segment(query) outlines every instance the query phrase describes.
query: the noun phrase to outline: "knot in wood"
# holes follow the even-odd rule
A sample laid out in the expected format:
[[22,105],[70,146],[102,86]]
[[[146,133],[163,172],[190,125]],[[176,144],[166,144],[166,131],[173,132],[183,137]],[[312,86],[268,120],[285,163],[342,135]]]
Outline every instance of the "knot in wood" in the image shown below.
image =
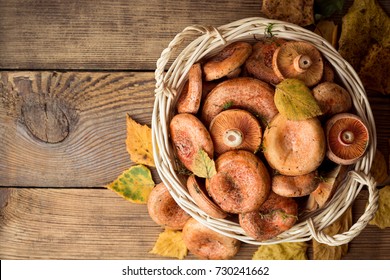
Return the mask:
[[22,115],[25,125],[30,132],[35,137],[39,140],[48,143],[57,143],[61,142],[68,136],[69,132],[69,121],[67,116],[65,112],[61,107],[59,103],[55,100],[50,99],[48,100],[37,101],[32,103],[24,103],[22,107]]

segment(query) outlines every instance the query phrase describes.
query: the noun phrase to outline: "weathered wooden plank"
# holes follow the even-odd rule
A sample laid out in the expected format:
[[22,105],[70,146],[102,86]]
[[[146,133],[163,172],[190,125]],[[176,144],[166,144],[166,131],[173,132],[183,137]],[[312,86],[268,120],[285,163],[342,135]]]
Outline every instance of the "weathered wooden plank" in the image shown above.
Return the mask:
[[0,22],[0,69],[91,69],[102,70],[106,69],[125,70],[132,69],[153,70],[157,59],[162,51],[177,33],[189,25],[200,24],[217,26],[246,17],[259,16],[261,1],[246,0],[237,2],[223,0],[211,1],[164,1],[152,0],[147,2],[122,0],[118,1],[101,0],[95,1],[82,1],[76,0],[62,1],[38,0],[22,1],[18,0],[14,1],[0,0],[1,13]]
[[92,72],[0,72],[0,186],[86,187],[103,186],[115,178],[130,166],[131,162],[125,146],[126,134],[126,113],[130,114],[139,123],[150,125],[154,96],[154,77],[152,73],[139,73],[121,72],[114,73]]
[[[208,1],[204,0],[198,1],[185,0],[180,2],[173,0],[162,1],[152,0],[146,2],[121,0],[113,1],[105,0],[87,1],[71,0],[67,1],[33,0],[26,1],[18,0],[0,0],[1,13],[0,22],[0,69],[42,69],[117,70],[153,70],[156,62],[162,51],[179,31],[190,25],[211,25],[216,27],[236,20],[248,17],[261,16],[261,0],[228,1],[224,0]],[[334,15],[332,19],[339,23],[342,16],[354,1],[346,0],[343,11]],[[379,1],[386,11],[390,12],[390,3],[386,1]]]
[[[111,191],[104,189],[32,189],[1,188],[0,193],[0,259],[161,259],[161,257],[149,253],[162,229],[154,223],[148,215],[146,205],[131,204]],[[368,226],[361,234],[350,243],[350,249],[345,259],[390,259],[390,229],[382,230],[374,226]],[[251,259],[253,253],[257,250],[257,246],[244,244],[235,259]],[[367,192],[363,191],[358,197],[354,208],[355,218],[360,217],[366,202]],[[190,253],[187,259],[196,259]]]

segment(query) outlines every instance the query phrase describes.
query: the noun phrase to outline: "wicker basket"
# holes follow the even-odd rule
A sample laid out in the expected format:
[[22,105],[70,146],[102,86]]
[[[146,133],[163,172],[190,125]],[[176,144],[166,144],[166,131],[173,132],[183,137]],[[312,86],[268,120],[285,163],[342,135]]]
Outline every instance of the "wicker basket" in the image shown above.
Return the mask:
[[[327,41],[312,32],[295,25],[280,21],[256,17],[243,19],[217,28],[213,27],[196,25],[187,27],[173,39],[162,53],[157,62],[157,68],[155,72],[156,84],[156,92],[152,121],[152,136],[156,168],[161,179],[167,186],[176,202],[195,219],[216,231],[244,242],[258,245],[285,242],[309,241],[313,238],[319,242],[335,246],[347,243],[359,234],[373,217],[377,209],[378,194],[375,181],[369,174],[376,147],[376,134],[374,121],[364,88],[359,78],[353,69]],[[212,218],[199,209],[187,191],[183,180],[176,172],[176,162],[173,148],[170,141],[168,130],[168,124],[173,116],[175,103],[178,95],[188,77],[187,73],[192,65],[203,58],[212,56],[226,45],[235,41],[245,41],[252,42],[265,36],[270,36],[271,32],[275,36],[290,40],[305,41],[312,43],[333,66],[345,88],[350,92],[356,112],[363,120],[369,129],[370,137],[370,142],[367,153],[349,171],[329,203],[319,210],[306,217],[299,220],[295,226],[270,240],[259,242],[248,236],[238,224],[229,220]],[[321,231],[340,217],[353,202],[363,187],[367,187],[369,192],[368,202],[364,213],[348,231],[331,237]]]

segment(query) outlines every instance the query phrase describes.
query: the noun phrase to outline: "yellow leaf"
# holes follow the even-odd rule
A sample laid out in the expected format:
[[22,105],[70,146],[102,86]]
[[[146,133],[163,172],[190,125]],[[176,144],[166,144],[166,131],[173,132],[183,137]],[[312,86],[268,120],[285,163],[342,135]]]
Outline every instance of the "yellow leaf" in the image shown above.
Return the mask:
[[253,254],[252,260],[308,260],[306,252],[308,246],[306,242],[292,242],[290,243],[286,242],[284,243],[275,244],[267,245],[263,245],[259,246],[258,250]]
[[139,164],[142,164],[154,167],[153,149],[151,135],[151,129],[146,125],[141,125],[135,121],[128,115],[126,120],[127,126],[127,130],[126,147],[132,161]]
[[368,223],[371,225],[375,225],[382,229],[389,227],[390,227],[390,185],[389,185],[379,190],[379,204],[377,212],[376,211],[374,218]]
[[370,172],[371,174],[375,179],[378,184],[380,184],[386,180],[388,176],[388,172],[386,160],[383,154],[378,150],[376,150],[375,156],[372,164]]
[[[313,240],[313,259],[318,260],[338,260],[342,258],[348,251],[348,244],[344,244],[339,246],[331,246],[317,242],[316,240]],[[332,224],[323,230],[323,232],[330,236],[333,236],[337,234],[342,233],[346,231],[351,227],[352,223],[352,208],[350,207],[341,217]]]
[[141,204],[146,204],[150,193],[155,185],[155,184],[152,178],[150,170],[145,166],[141,165],[137,165],[131,167],[120,175],[117,179],[110,184],[105,187],[112,190],[118,194],[131,202]]
[[153,248],[149,253],[159,255],[164,257],[168,257],[182,259],[186,256],[188,251],[186,246],[182,238],[182,231],[174,231],[169,229],[165,229],[165,231],[159,234],[159,236]]
[[198,152],[195,156],[193,163],[193,173],[199,177],[204,178],[210,178],[216,174],[215,162],[213,161],[203,149],[202,149],[198,151]]
[[280,113],[290,120],[302,120],[321,115],[322,113],[320,108],[310,90],[303,81],[296,79],[285,79],[276,86],[274,98],[275,104]]

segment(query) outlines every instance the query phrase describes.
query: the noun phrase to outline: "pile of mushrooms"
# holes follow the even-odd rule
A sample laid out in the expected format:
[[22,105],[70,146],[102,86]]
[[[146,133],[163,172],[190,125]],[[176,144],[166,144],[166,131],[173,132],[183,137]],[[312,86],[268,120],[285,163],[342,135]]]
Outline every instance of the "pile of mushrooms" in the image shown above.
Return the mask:
[[[188,80],[176,102],[176,113],[169,125],[171,140],[178,159],[189,172],[187,190],[202,211],[214,218],[237,219],[248,235],[260,241],[271,239],[293,226],[298,221],[300,213],[322,207],[328,202],[348,166],[357,162],[365,153],[369,140],[369,133],[364,123],[353,111],[351,97],[347,90],[339,85],[333,69],[315,46],[306,42],[290,41],[274,37],[264,39],[253,44],[246,42],[235,42],[228,45],[219,53],[192,66],[188,74]],[[301,80],[310,89],[322,112],[321,116],[298,121],[289,119],[278,111],[274,102],[275,86],[286,78]],[[215,162],[216,174],[210,178],[199,178],[193,174],[194,157],[201,148]],[[198,227],[187,227],[184,238],[191,248],[197,235],[189,229]]]

